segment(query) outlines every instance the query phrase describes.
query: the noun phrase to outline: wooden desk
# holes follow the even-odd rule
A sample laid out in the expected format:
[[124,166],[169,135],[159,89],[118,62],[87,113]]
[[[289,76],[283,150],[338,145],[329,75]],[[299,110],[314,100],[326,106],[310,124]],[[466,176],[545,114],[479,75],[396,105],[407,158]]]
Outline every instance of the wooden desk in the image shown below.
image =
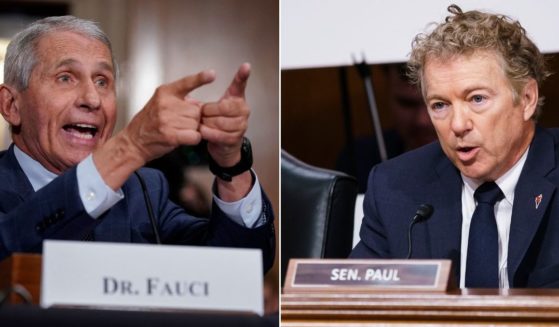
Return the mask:
[[[0,262],[0,290],[5,290],[17,285],[21,285],[30,293],[32,302],[34,304],[38,304],[40,299],[41,266],[42,258],[40,254],[17,253]],[[16,294],[10,294],[8,302],[13,304],[22,303],[24,302],[22,298]]]
[[287,326],[425,326],[478,326],[482,325],[505,326],[559,326],[559,290],[546,289],[482,290],[473,289],[471,290],[459,290],[445,294],[404,294],[400,293],[382,294],[283,294],[281,305],[281,326]]

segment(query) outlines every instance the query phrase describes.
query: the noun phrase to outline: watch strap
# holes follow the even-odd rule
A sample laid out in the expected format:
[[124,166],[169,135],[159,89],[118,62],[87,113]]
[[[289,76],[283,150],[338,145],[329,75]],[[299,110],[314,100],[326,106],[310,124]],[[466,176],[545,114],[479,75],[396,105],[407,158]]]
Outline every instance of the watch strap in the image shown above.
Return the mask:
[[241,147],[241,158],[239,162],[233,166],[229,167],[223,167],[219,166],[211,156],[209,156],[209,168],[212,173],[217,177],[225,181],[230,182],[234,176],[240,175],[251,168],[253,163],[253,158],[252,153],[251,144],[248,138],[243,137],[243,141]]

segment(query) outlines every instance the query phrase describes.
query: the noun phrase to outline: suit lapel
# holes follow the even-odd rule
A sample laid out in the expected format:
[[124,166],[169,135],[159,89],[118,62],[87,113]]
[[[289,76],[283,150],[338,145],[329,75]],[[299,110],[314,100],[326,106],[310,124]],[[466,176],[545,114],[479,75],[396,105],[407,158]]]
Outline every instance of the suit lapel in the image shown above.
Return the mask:
[[460,253],[461,231],[462,218],[461,199],[462,181],[459,172],[449,160],[445,157],[436,167],[436,171],[438,178],[429,186],[434,195],[433,202],[434,212],[432,217],[428,221],[428,229],[431,248],[431,253],[433,258],[446,258],[452,260],[456,280],[459,280],[460,262]]
[[536,134],[530,148],[527,159],[520,176],[515,191],[515,193],[509,238],[508,270],[509,274],[509,282],[512,287],[513,285],[514,276],[534,237],[555,191],[555,185],[549,182],[545,177],[556,166],[555,159],[555,147],[553,138],[545,130],[537,129]]
[[30,196],[34,193],[33,188],[29,180],[23,171],[16,158],[14,152],[14,144],[11,144],[9,148],[0,159],[0,161],[6,162],[0,164],[1,167],[6,167],[10,170],[5,175],[3,174],[2,179],[5,184],[11,185],[12,189],[19,197],[21,201]]

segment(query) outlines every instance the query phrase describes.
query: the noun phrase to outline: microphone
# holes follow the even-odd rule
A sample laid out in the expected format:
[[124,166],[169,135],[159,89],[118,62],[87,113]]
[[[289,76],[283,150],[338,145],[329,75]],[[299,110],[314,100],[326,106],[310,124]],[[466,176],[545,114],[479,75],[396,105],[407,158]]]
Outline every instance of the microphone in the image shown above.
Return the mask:
[[154,213],[152,207],[150,198],[143,178],[136,170],[134,173],[137,177],[139,180],[143,193],[145,202],[152,229],[154,233],[155,240],[157,244],[161,244],[161,242],[157,224]]
[[425,220],[429,218],[432,214],[434,210],[432,206],[429,204],[421,204],[417,209],[415,215],[412,219],[409,226],[408,231],[408,254],[406,258],[406,259],[410,259],[412,254],[412,234],[413,226],[417,223]]

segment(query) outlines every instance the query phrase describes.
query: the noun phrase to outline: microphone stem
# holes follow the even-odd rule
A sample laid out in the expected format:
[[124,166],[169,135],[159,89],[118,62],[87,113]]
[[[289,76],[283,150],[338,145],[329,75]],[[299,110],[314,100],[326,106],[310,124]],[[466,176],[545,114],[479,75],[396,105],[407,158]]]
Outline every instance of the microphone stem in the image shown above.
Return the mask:
[[408,254],[406,259],[410,259],[412,255],[412,232],[414,224],[421,221],[425,221],[427,219],[432,215],[433,211],[433,207],[429,204],[421,204],[416,212],[415,216],[412,219],[408,228]]
[[406,259],[410,259],[412,255],[412,233],[413,227],[417,221],[418,216],[415,216],[410,223],[408,230],[408,254],[406,258]]
[[161,241],[157,225],[157,221],[155,217],[151,203],[151,202],[147,188],[143,178],[142,177],[138,172],[139,171],[135,171],[134,173],[137,177],[140,183],[143,193],[147,211],[150,220],[151,226],[153,231],[156,244],[161,244]]

